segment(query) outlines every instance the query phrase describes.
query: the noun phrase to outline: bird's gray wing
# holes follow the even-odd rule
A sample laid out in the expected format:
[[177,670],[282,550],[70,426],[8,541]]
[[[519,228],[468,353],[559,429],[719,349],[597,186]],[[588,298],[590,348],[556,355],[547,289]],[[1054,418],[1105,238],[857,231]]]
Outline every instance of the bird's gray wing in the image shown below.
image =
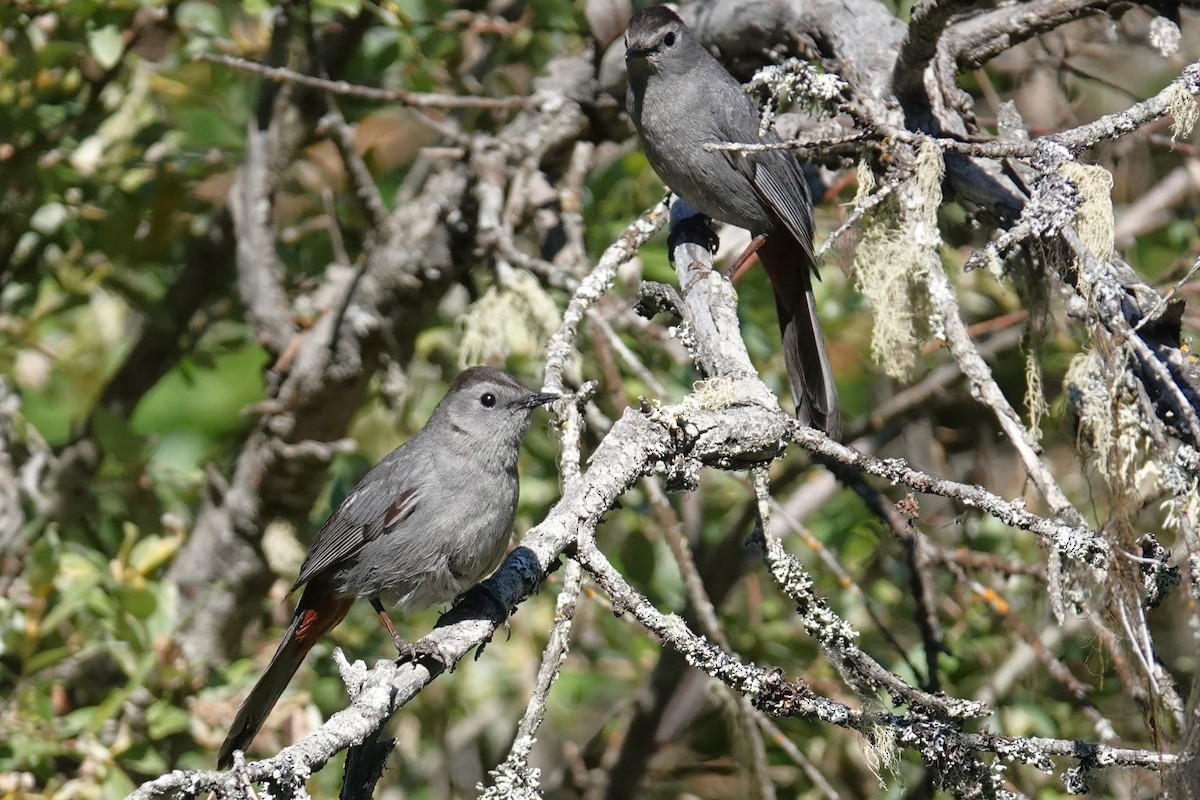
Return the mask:
[[811,266],[815,262],[812,239],[812,204],[809,191],[795,158],[785,150],[751,155],[748,161],[760,155],[764,160],[756,162],[752,182],[759,195],[769,204],[802,247]]
[[[756,153],[726,152],[729,162],[747,178],[760,198],[767,204],[804,249],[809,265],[814,264],[812,236],[812,205],[811,196],[798,161],[790,151],[775,150]],[[717,121],[728,141],[744,143],[779,143],[779,138],[772,129],[762,138],[758,134],[760,119],[752,101],[738,88],[739,98],[728,97],[720,106],[723,116]]]
[[335,511],[322,527],[309,550],[298,577],[289,593],[329,568],[353,555],[369,542],[410,516],[420,500],[420,492],[415,488],[395,488],[364,480]]

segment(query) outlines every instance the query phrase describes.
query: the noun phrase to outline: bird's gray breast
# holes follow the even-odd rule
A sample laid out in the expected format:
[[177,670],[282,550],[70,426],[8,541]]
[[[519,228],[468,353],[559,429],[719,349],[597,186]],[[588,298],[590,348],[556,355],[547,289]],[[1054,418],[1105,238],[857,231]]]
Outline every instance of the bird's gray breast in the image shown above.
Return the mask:
[[[774,219],[743,172],[733,167],[727,152],[705,150],[705,144],[729,141],[730,135],[721,129],[721,102],[747,102],[735,86],[733,96],[726,91],[714,92],[714,85],[698,86],[686,78],[651,75],[647,81],[639,111],[634,120],[646,156],[654,170],[670,189],[699,211],[716,220],[760,233],[774,228]],[[753,132],[747,132],[737,140],[754,141]]]

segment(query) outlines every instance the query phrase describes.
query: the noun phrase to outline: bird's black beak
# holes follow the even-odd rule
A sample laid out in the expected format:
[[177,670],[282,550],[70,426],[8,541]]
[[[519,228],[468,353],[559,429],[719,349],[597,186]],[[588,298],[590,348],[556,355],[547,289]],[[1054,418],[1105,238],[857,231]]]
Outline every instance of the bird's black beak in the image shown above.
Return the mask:
[[653,50],[653,48],[648,48],[635,44],[627,46],[625,57],[627,61],[633,59],[647,57]]
[[555,393],[531,393],[526,399],[519,401],[518,405],[520,408],[531,409],[539,407],[560,399],[560,395]]

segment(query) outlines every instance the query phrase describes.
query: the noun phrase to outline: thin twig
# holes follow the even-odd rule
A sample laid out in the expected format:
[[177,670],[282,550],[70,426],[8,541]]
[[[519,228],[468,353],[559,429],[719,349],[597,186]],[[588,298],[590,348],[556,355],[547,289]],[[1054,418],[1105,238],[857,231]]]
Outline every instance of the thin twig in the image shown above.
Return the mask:
[[1028,511],[1023,500],[1005,500],[980,486],[936,478],[912,468],[901,458],[880,459],[838,443],[812,428],[795,424],[791,435],[792,441],[814,454],[837,461],[864,472],[904,485],[921,492],[952,498],[968,506],[980,509],[1009,526],[1031,531],[1057,547],[1062,548],[1090,566],[1099,567],[1107,563],[1110,549],[1106,539],[1099,533],[1084,526],[1045,518]]
[[498,98],[456,94],[426,93],[400,89],[382,89],[357,85],[346,81],[325,79],[308,75],[283,67],[272,67],[250,60],[221,54],[201,53],[196,55],[197,60],[213,63],[258,75],[267,80],[284,83],[292,83],[337,94],[400,104],[416,108],[451,109],[474,108],[493,110],[504,110],[533,107],[537,102],[536,98],[520,96]]
[[1170,113],[1174,100],[1181,89],[1193,96],[1200,94],[1200,61],[1190,65],[1173,81],[1158,94],[1123,111],[1107,115],[1069,130],[1059,132],[1025,142],[972,141],[925,134],[878,123],[867,130],[857,131],[847,136],[820,140],[806,140],[800,139],[766,143],[714,142],[703,145],[706,150],[748,153],[783,150],[831,149],[847,145],[884,144],[890,140],[916,146],[920,141],[931,141],[943,151],[984,158],[1001,159],[1005,158],[1034,159],[1048,142],[1057,143],[1075,154],[1105,141],[1130,134]]

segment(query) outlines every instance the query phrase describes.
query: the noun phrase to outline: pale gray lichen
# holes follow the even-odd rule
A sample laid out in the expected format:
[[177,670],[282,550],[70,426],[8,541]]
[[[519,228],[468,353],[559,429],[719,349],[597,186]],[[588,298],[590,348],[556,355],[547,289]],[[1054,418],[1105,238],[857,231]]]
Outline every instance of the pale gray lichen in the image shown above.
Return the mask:
[[1075,529],[1065,526],[1053,540],[1047,562],[1047,590],[1052,609],[1059,624],[1064,624],[1069,611],[1078,614],[1087,612],[1093,593],[1092,588],[1101,584],[1107,572],[1110,549],[1104,541],[1093,536],[1081,537]]
[[1179,50],[1182,35],[1179,27],[1172,21],[1162,16],[1155,16],[1150,23],[1148,34],[1148,40],[1151,46],[1157,50],[1164,59],[1176,54]]
[[727,378],[713,378],[692,383],[693,393],[688,399],[694,402],[700,410],[713,411],[720,410],[733,405],[738,398],[738,394],[736,390],[737,382]]
[[[937,226],[937,210],[941,202],[941,184],[944,168],[940,149],[930,140],[924,140],[917,148],[913,162],[913,174],[903,187],[872,207],[863,217],[862,234],[857,248],[854,269],[856,287],[873,308],[872,357],[891,376],[904,381],[915,366],[927,314],[923,278],[932,263],[936,263],[941,241]],[[864,162],[858,167],[859,189],[855,201],[858,206],[867,205],[875,187],[874,176]]]
[[1112,359],[1106,359],[1094,349],[1075,355],[1070,364],[1064,382],[1070,407],[1078,422],[1077,442],[1082,452],[1090,457],[1097,471],[1115,494],[1127,494],[1147,482],[1155,486],[1162,485],[1163,472],[1158,465],[1153,443],[1134,399],[1136,389],[1133,376],[1125,369],[1112,367]]
[[1174,461],[1177,466],[1187,472],[1195,478],[1200,477],[1200,451],[1186,444],[1181,444],[1174,454]]
[[821,72],[805,61],[795,58],[789,58],[777,65],[769,65],[761,68],[743,89],[752,96],[757,96],[764,107],[759,134],[764,135],[772,123],[776,109],[798,102],[811,114],[820,119],[832,118],[843,110],[848,84],[836,74]]
[[1183,81],[1178,81],[1169,88],[1167,100],[1168,106],[1168,113],[1173,117],[1172,132],[1172,140],[1176,141],[1188,137],[1200,118],[1200,108],[1192,91]]
[[813,591],[814,583],[812,578],[796,559],[784,549],[779,539],[773,536],[764,537],[767,564],[776,582],[795,603],[806,631],[821,643],[823,647],[839,650],[856,642],[858,634],[848,622],[842,619]]
[[1029,415],[1029,432],[1034,441],[1040,441],[1042,436],[1040,423],[1048,412],[1049,408],[1044,392],[1041,367],[1037,354],[1032,347],[1026,354],[1025,374],[1026,380],[1026,390],[1025,397]]
[[493,783],[489,786],[485,786],[481,783],[476,786],[481,800],[541,800],[540,783],[540,769],[529,765],[524,755],[531,748],[533,740],[526,736],[527,741],[514,742],[510,757],[488,773]]
[[1148,609],[1158,608],[1165,599],[1181,582],[1182,578],[1179,567],[1170,564],[1171,552],[1163,547],[1152,534],[1148,533],[1138,539],[1142,560],[1138,565],[1143,585],[1143,594]]
[[1075,210],[1075,226],[1085,246],[1099,261],[1106,262],[1112,257],[1114,246],[1114,215],[1111,197],[1113,179],[1109,171],[1100,166],[1083,164],[1076,161],[1067,161],[1061,165],[1061,171],[1077,192],[1078,204]]
[[863,730],[864,735],[863,752],[867,765],[878,782],[881,789],[887,789],[887,784],[881,772],[885,771],[895,778],[899,778],[900,751],[897,741],[897,731],[893,726],[876,718],[871,718],[865,722]]
[[543,344],[560,325],[561,321],[556,304],[540,285],[533,275],[525,271],[510,270],[503,285],[490,286],[482,297],[473,304],[460,321],[462,332],[460,348],[460,361],[462,365],[502,362],[513,354],[533,356],[539,352]]

